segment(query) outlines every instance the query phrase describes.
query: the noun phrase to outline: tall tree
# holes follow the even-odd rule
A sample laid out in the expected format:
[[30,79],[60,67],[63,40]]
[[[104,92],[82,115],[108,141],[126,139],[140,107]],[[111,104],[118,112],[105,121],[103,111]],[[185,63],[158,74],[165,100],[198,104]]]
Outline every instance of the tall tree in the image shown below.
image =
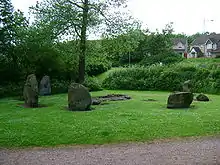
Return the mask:
[[0,50],[2,54],[7,55],[9,54],[8,50],[9,51],[12,44],[13,38],[14,29],[13,8],[11,1],[12,0],[1,0],[0,7]]
[[53,27],[54,33],[58,36],[64,37],[70,36],[78,41],[79,41],[79,79],[78,81],[82,84],[84,80],[85,70],[86,45],[86,41],[88,36],[88,32],[93,33],[100,33],[105,32],[105,35],[112,34],[118,34],[122,32],[122,30],[133,24],[129,16],[129,15],[122,14],[122,12],[126,6],[126,0],[83,0],[79,1],[75,0],[45,0],[41,3],[39,3],[34,7],[32,7],[34,13],[38,22],[42,22],[47,25]]

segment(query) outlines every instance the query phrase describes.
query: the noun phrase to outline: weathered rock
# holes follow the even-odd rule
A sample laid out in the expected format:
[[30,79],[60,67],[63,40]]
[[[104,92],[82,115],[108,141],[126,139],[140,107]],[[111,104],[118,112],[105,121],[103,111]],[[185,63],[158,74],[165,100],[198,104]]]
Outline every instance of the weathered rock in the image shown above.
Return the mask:
[[177,93],[173,93],[169,95],[167,103],[167,108],[189,108],[191,103],[192,103],[193,99],[193,93],[189,92],[175,92]]
[[200,93],[197,97],[196,95],[196,100],[199,101],[209,101],[209,99],[206,95],[201,93],[201,95]]
[[76,83],[71,83],[68,90],[68,104],[69,110],[74,111],[84,111],[91,110],[90,107],[92,103],[91,95],[90,94],[87,88],[80,84]]
[[23,96],[24,96],[25,105],[28,107],[38,107],[38,83],[35,75],[33,74],[32,74],[28,76],[26,82],[24,86]]
[[39,85],[40,92],[39,92],[41,96],[48,95],[52,94],[51,93],[51,88],[50,77],[48,76],[43,76],[43,77],[40,82],[40,87]]
[[191,92],[191,82],[192,81],[188,80],[183,83],[183,86],[182,89],[183,87],[182,91],[185,92]]

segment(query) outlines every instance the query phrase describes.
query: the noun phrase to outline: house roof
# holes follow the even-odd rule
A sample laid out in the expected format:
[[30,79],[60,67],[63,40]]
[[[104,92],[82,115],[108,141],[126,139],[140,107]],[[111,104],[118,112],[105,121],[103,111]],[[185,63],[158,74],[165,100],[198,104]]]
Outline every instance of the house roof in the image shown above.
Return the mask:
[[208,35],[205,34],[198,37],[192,42],[192,45],[201,45],[205,43],[208,39],[212,41],[214,43],[218,43],[220,40],[220,34],[210,33],[212,34]]
[[172,41],[174,45],[176,45],[180,42],[185,45],[186,43],[186,39],[184,38],[173,38]]
[[198,53],[202,53],[201,49],[198,47],[192,47],[191,51],[193,49]]

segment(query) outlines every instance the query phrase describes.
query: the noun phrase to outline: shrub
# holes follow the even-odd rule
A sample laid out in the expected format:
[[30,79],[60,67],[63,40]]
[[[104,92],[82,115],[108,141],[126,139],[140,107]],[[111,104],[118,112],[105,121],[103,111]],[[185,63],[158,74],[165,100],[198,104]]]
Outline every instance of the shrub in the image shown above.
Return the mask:
[[57,80],[51,80],[51,90],[52,94],[67,93],[68,91],[69,86],[71,82],[72,81]]
[[21,84],[9,83],[9,84],[2,86],[0,86],[0,98],[7,97],[18,96],[22,96],[23,94],[23,86],[25,85]]
[[148,66],[154,64],[156,64],[160,62],[167,65],[170,64],[176,63],[182,61],[183,59],[184,58],[180,55],[174,52],[172,52],[165,54],[163,53],[155,55],[145,56],[145,57],[140,63],[141,65]]
[[206,68],[200,68],[193,64],[189,64],[185,65],[181,64],[175,64],[177,65],[164,66],[154,65],[156,66],[144,67],[125,68],[113,71],[103,82],[103,86],[109,89],[113,89],[136,90],[155,90],[176,91],[181,90],[183,82],[187,80],[191,80],[193,85],[192,88],[192,92],[216,93],[220,92],[220,69],[213,70]]
[[85,80],[83,84],[85,86],[90,90],[88,91],[98,91],[102,90],[102,88],[101,84],[97,78],[95,77],[91,77],[87,76],[86,75]]
[[96,57],[95,59],[95,57],[93,58],[89,57],[91,58],[88,58],[86,65],[86,73],[90,76],[95,76],[97,75],[105,72],[111,68],[111,63],[109,61],[108,62],[106,58],[100,58]]

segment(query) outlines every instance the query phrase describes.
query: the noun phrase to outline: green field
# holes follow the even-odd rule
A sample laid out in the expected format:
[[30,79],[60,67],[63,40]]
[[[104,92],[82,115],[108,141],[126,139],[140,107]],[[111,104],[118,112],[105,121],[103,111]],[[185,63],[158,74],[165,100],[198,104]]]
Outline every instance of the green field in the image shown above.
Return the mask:
[[[0,100],[0,147],[15,147],[38,146],[51,146],[69,144],[94,144],[115,143],[131,141],[147,141],[157,139],[192,136],[215,135],[220,134],[220,108],[219,104],[220,96],[216,95],[209,95],[211,102],[193,102],[191,109],[172,110],[166,109],[166,101],[169,93],[165,92],[135,91],[103,91],[92,93],[93,96],[105,95],[111,93],[120,93],[127,94],[132,97],[132,100],[126,101],[121,101],[109,102],[105,104],[97,106],[93,106],[94,110],[85,112],[72,112],[65,109],[67,105],[67,94],[48,96],[40,98],[40,103],[49,106],[44,108],[32,109],[24,108],[18,105],[21,101],[10,99],[4,99]],[[148,99],[154,99],[157,101],[142,101]]]

